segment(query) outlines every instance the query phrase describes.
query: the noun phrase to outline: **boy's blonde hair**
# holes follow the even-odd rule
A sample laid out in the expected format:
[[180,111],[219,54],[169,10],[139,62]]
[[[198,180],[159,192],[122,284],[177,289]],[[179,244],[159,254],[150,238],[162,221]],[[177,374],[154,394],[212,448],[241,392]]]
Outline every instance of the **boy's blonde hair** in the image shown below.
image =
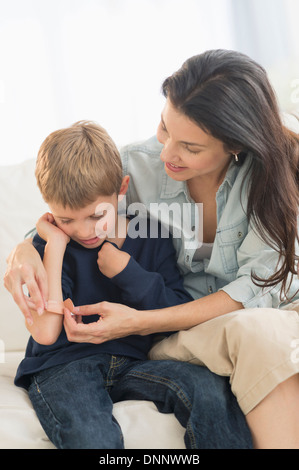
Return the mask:
[[104,129],[95,123],[87,121],[80,121],[67,128],[55,131],[48,136],[42,144],[38,154],[35,173],[38,185],[44,200],[48,203],[54,203],[74,209],[81,208],[93,202],[100,196],[109,196],[115,193],[119,194],[123,177],[121,160],[116,145]]

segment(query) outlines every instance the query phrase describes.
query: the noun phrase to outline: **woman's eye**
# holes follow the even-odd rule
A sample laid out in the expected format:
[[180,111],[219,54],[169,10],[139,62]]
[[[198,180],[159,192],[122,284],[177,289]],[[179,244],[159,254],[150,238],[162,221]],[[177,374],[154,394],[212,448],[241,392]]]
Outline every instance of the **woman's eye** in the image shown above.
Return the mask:
[[200,150],[195,151],[190,149],[189,147],[186,147],[186,150],[190,153],[194,155],[198,155],[200,152]]
[[167,130],[164,124],[161,122],[160,125],[160,127],[163,132],[167,132]]

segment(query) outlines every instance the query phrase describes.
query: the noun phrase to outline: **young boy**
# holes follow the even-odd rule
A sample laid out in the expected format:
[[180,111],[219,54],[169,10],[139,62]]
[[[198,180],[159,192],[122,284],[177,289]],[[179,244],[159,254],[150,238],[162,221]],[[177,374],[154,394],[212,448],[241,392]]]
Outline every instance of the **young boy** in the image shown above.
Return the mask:
[[[115,145],[104,129],[93,123],[80,121],[69,128],[54,132],[43,142],[37,158],[36,175],[38,186],[51,211],[40,218],[37,224],[37,233],[33,241],[42,258],[48,275],[49,293],[48,310],[41,315],[32,310],[33,324],[26,324],[31,334],[24,359],[19,366],[15,380],[16,385],[26,388],[41,423],[51,441],[59,448],[123,448],[121,431],[112,414],[113,392],[117,387],[118,380],[131,370],[138,361],[144,361],[152,344],[152,336],[130,336],[100,344],[69,342],[63,324],[63,308],[59,309],[65,299],[71,299],[74,305],[91,304],[106,301],[122,303],[137,309],[152,309],[165,307],[193,300],[185,290],[177,267],[174,249],[170,238],[131,238],[129,229],[130,219],[118,215],[118,198],[125,195],[129,182],[129,176],[123,176],[120,157]],[[101,321],[99,316],[83,317],[84,322]]]

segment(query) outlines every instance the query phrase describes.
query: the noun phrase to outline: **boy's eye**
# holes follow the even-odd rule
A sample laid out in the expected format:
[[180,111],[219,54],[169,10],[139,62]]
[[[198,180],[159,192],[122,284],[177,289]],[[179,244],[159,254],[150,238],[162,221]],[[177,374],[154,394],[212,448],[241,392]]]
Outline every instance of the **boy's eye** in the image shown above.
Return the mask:
[[67,224],[71,223],[71,220],[61,220],[59,221],[63,224]]
[[107,210],[103,210],[102,212],[98,211],[100,212],[93,214],[95,215],[90,216],[91,218],[96,219],[100,219],[106,215],[107,215]]

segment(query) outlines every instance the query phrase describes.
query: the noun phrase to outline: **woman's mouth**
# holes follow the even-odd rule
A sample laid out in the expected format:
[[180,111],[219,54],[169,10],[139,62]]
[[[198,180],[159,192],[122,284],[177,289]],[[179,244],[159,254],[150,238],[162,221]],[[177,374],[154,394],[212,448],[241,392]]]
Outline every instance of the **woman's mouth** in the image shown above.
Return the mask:
[[175,165],[171,163],[167,162],[166,164],[165,162],[166,167],[171,171],[176,172],[180,172],[186,169],[186,167],[183,167]]

